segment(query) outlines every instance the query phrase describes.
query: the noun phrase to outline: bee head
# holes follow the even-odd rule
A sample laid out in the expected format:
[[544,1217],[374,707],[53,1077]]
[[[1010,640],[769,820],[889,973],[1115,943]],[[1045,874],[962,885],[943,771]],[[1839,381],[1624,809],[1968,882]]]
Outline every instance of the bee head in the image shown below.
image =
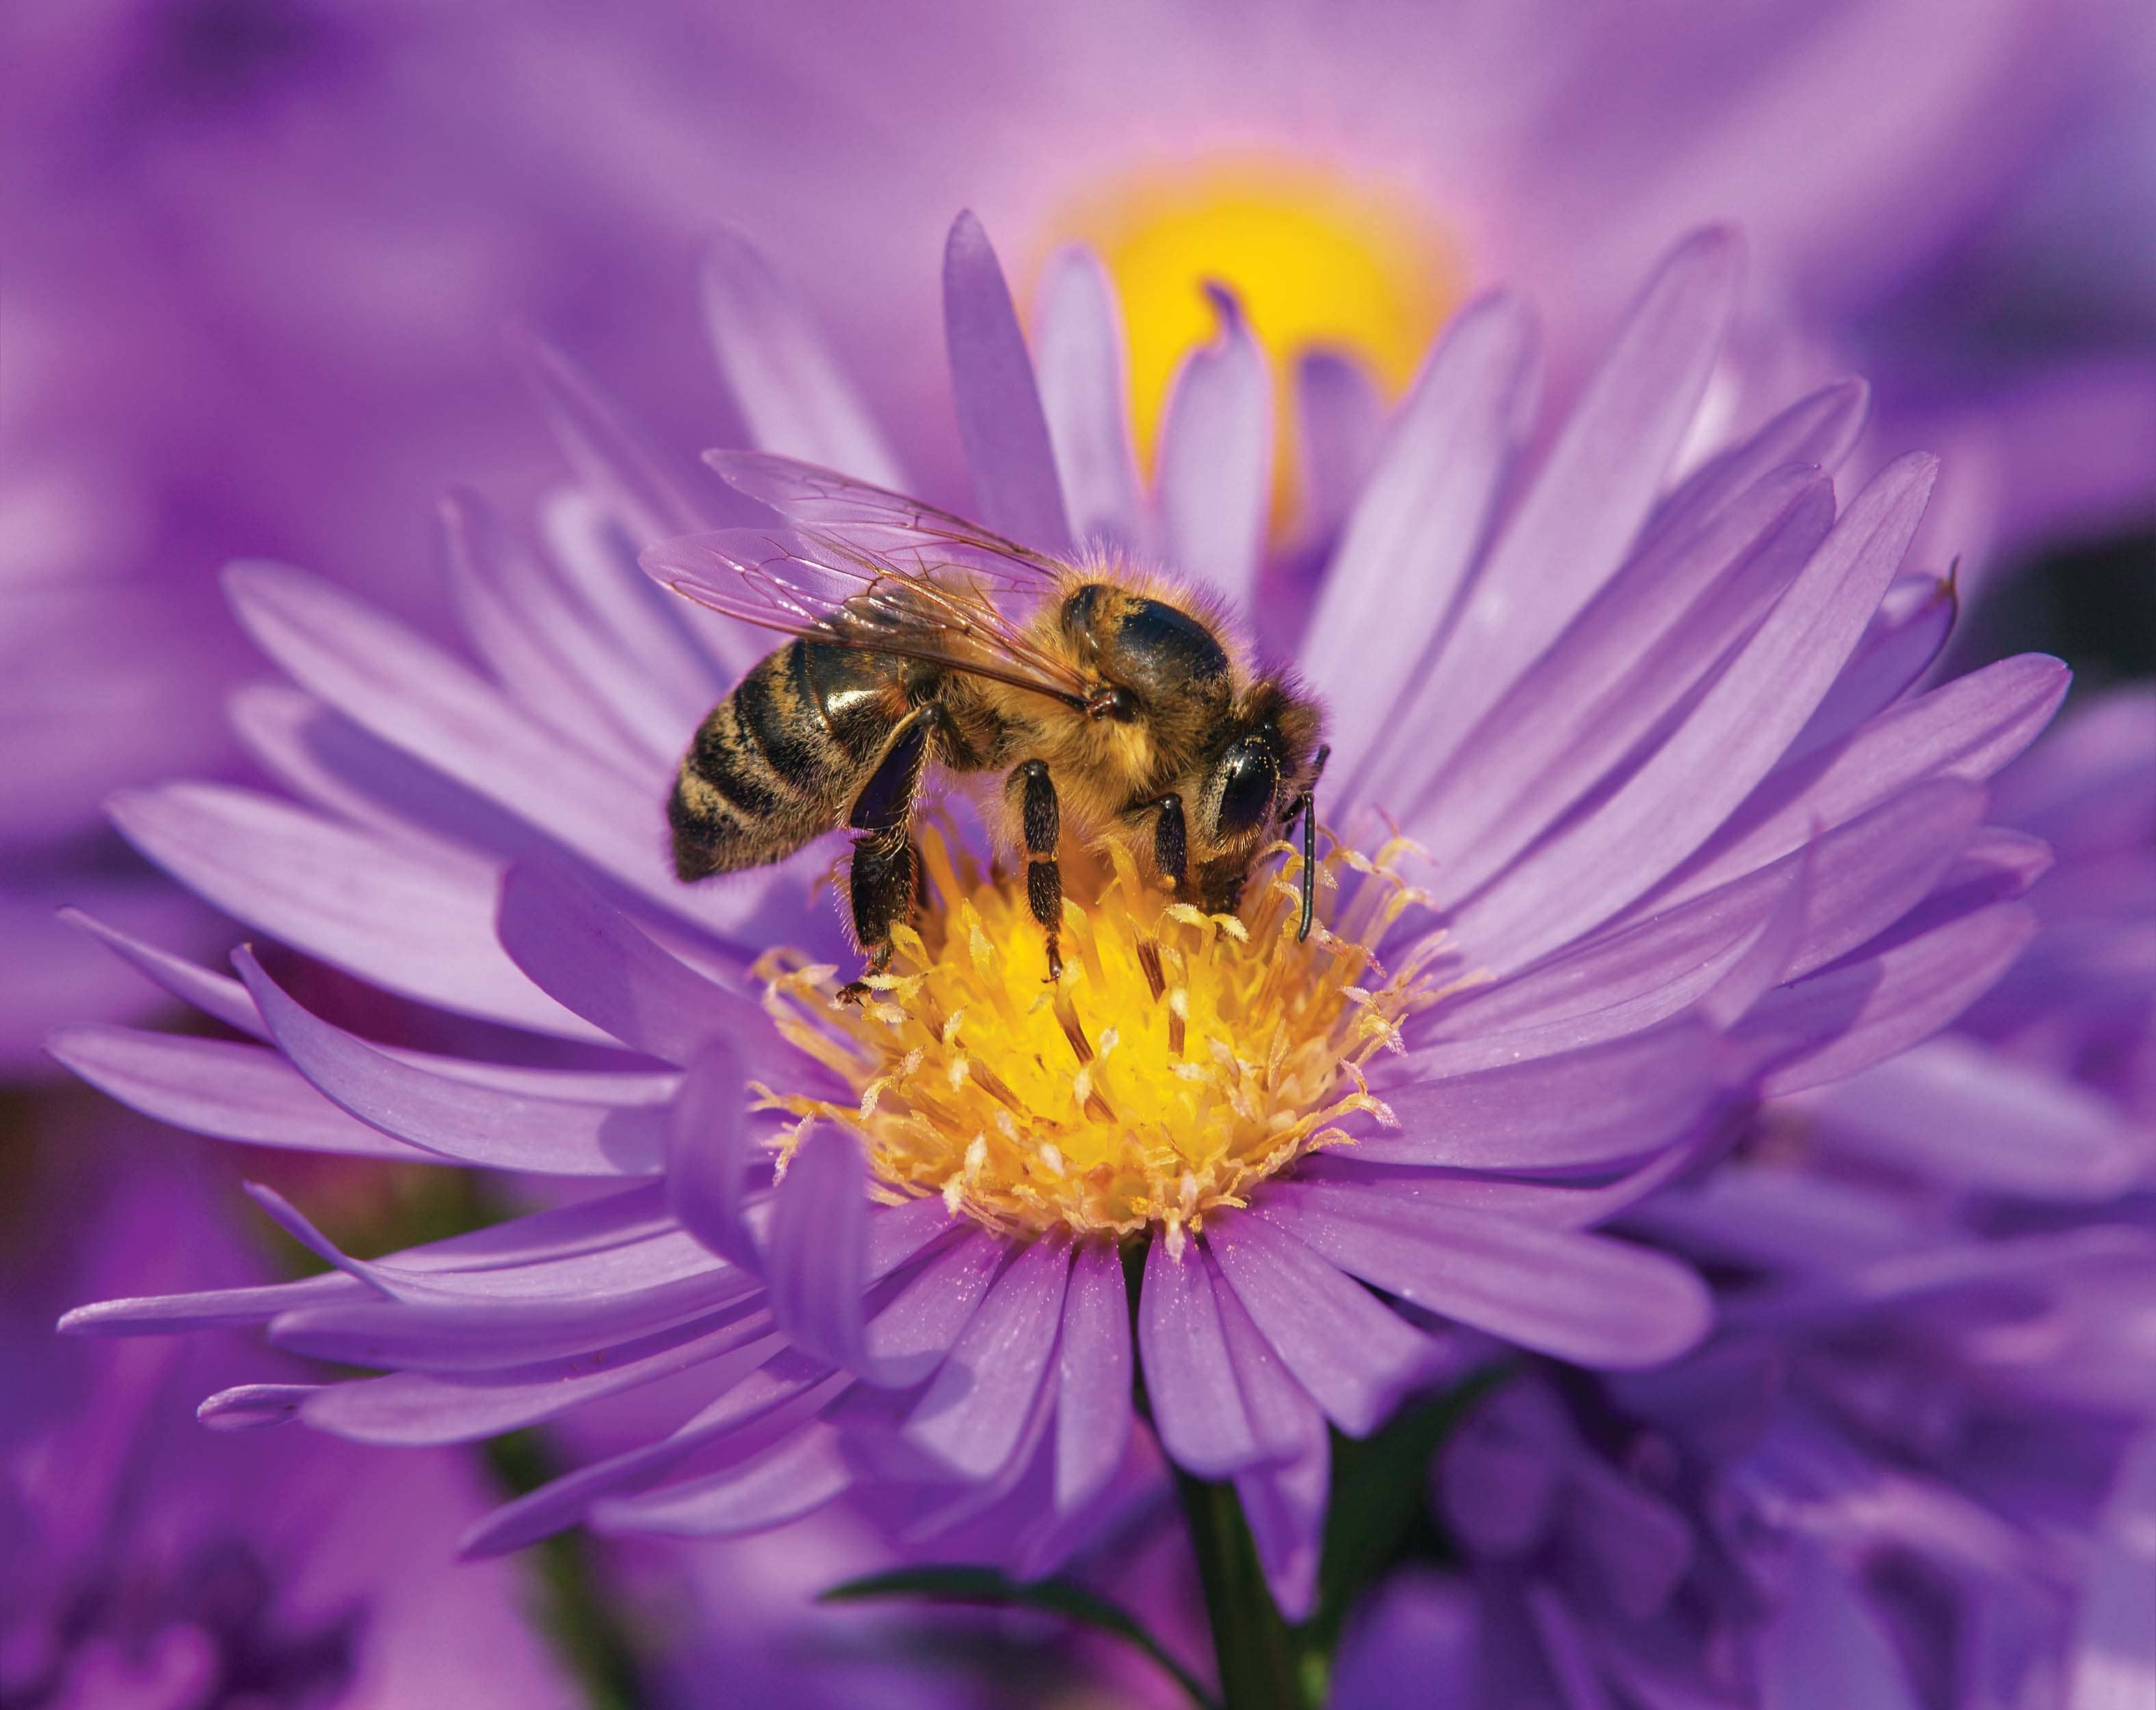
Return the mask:
[[1247,848],[1251,855],[1263,839],[1273,834],[1309,786],[1322,720],[1317,706],[1276,675],[1256,680],[1241,697],[1208,769],[1199,807],[1200,822],[1219,844]]

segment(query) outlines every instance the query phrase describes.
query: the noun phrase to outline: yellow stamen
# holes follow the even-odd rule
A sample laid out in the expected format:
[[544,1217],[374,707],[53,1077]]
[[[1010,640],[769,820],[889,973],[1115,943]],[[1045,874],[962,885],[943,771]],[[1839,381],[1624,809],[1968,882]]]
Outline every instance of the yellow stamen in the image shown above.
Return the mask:
[[1423,896],[1396,876],[1397,844],[1370,860],[1337,849],[1322,860],[1317,879],[1328,929],[1298,942],[1299,856],[1253,877],[1241,918],[1204,915],[1144,881],[1121,848],[1065,860],[1064,979],[1047,984],[1045,942],[1019,886],[982,870],[941,829],[930,827],[921,840],[934,898],[918,929],[901,931],[875,1002],[853,1007],[834,1003],[834,973],[782,953],[767,959],[767,1003],[784,1036],[857,1091],[850,1103],[758,1087],[767,1106],[846,1127],[862,1138],[882,1199],[932,1196],[998,1230],[1132,1235],[1152,1227],[1177,1245],[1219,1208],[1244,1204],[1255,1184],[1312,1152],[1349,1139],[1339,1124],[1358,1112],[1389,1124],[1392,1112],[1368,1091],[1363,1069],[1378,1051],[1401,1050],[1401,1022],[1445,994],[1433,971],[1448,958],[1440,934],[1420,940],[1397,973],[1387,973],[1369,947]]

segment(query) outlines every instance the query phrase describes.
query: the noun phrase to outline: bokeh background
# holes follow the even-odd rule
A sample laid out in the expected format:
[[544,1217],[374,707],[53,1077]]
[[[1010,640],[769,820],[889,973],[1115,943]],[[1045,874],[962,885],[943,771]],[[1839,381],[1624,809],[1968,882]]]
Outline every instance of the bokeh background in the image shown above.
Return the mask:
[[[936,295],[943,232],[960,207],[980,213],[1024,300],[1062,243],[1096,244],[1125,300],[1142,444],[1178,357],[1212,332],[1202,281],[1235,285],[1276,357],[1275,385],[1373,424],[1450,310],[1500,280],[1538,300],[1559,393],[1661,249],[1700,219],[1734,219],[1748,239],[1747,359],[1755,374],[1868,376],[1881,452],[1928,445],[1949,459],[1928,551],[1960,562],[1956,669],[2031,648],[2066,658],[2081,695],[2156,673],[2156,10],[2140,0],[1750,0],[1748,4],[569,4],[567,0],[20,0],[0,11],[0,1446],[18,1466],[81,1465],[99,1548],[138,1579],[180,1548],[157,1531],[157,1485],[223,1492],[240,1568],[187,1568],[217,1624],[268,1623],[263,1668],[357,1702],[687,1702],[715,1673],[808,1702],[854,1702],[896,1649],[916,1663],[923,1702],[1055,1700],[1126,1668],[1032,1625],[808,1615],[817,1586],[876,1563],[870,1541],[830,1518],[724,1551],[602,1548],[574,1538],[486,1570],[447,1568],[459,1517],[543,1476],[558,1451],[536,1437],[480,1456],[291,1471],[197,1430],[191,1400],[214,1384],[147,1350],[53,1342],[50,1317],[76,1300],[311,1269],[235,1190],[241,1176],[278,1184],[361,1252],[488,1220],[508,1207],[448,1173],[240,1154],[144,1123],[63,1077],[39,1042],[65,1021],[159,1016],[152,989],[54,911],[72,903],[172,950],[216,957],[237,933],[155,876],[105,823],[112,791],[172,775],[249,777],[226,701],[261,671],[222,602],[218,573],[236,557],[300,563],[444,633],[454,601],[435,534],[441,494],[466,485],[521,513],[570,476],[527,380],[534,334],[573,361],[679,460],[748,435],[712,364],[699,278],[716,236],[746,234],[807,301],[935,498],[964,509]],[[431,1515],[433,1549],[394,1558],[404,1601],[358,1623],[352,1589],[403,1506]],[[1282,444],[1273,522],[1284,556],[1314,524],[1327,480]],[[247,1574],[319,1576],[305,1619],[268,1615]],[[292,1515],[337,1508],[324,1481],[384,1492],[365,1513],[296,1528]],[[147,1690],[185,1692],[189,1659],[174,1654]],[[258,1377],[262,1365],[212,1349],[185,1359]],[[1174,1562],[1136,1564],[1175,1600]]]

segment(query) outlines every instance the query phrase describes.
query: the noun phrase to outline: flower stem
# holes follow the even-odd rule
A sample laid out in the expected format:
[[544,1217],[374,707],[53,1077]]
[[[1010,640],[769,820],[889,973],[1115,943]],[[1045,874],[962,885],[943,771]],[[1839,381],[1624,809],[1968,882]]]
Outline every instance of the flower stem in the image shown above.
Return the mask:
[[1199,1571],[1217,1656],[1223,1703],[1231,1710],[1314,1710],[1322,1699],[1323,1658],[1307,1651],[1280,1613],[1271,1597],[1235,1486],[1202,1481],[1178,1470],[1176,1481]]

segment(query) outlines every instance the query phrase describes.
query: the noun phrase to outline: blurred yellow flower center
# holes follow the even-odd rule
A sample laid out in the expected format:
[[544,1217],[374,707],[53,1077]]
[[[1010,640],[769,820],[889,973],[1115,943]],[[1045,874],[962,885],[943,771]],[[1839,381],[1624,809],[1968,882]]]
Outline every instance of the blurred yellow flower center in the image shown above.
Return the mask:
[[[1465,285],[1463,264],[1430,220],[1426,208],[1408,195],[1295,158],[1250,155],[1137,172],[1081,196],[1051,227],[1057,241],[1085,241],[1100,253],[1127,316],[1132,415],[1140,459],[1150,466],[1172,378],[1185,353],[1215,334],[1214,316],[1200,288],[1209,279],[1234,290],[1273,366],[1276,398],[1286,399],[1295,361],[1312,347],[1332,347],[1361,359],[1390,398],[1404,388]],[[1293,465],[1281,409],[1282,438],[1276,454],[1276,492]]]
[[1422,941],[1396,973],[1382,969],[1370,948],[1421,896],[1392,870],[1407,845],[1390,845],[1374,860],[1337,849],[1321,862],[1321,897],[1348,900],[1297,942],[1298,866],[1254,875],[1241,917],[1205,916],[1142,880],[1123,850],[1065,863],[1064,979],[1049,986],[1043,935],[1027,910],[1024,885],[983,872],[933,829],[921,840],[934,896],[917,930],[901,929],[891,967],[858,1008],[833,1004],[835,971],[781,953],[766,964],[769,1004],[787,1038],[857,1089],[851,1106],[760,1087],[767,1103],[803,1119],[835,1121],[860,1136],[883,1197],[942,1196],[953,1209],[998,1230],[1131,1234],[1157,1226],[1173,1245],[1215,1209],[1241,1204],[1252,1186],[1314,1150],[1346,1140],[1339,1122],[1358,1111],[1389,1123],[1391,1112],[1367,1089],[1363,1066],[1378,1050],[1399,1048],[1401,1021],[1438,998],[1430,972],[1445,953],[1438,937]]

